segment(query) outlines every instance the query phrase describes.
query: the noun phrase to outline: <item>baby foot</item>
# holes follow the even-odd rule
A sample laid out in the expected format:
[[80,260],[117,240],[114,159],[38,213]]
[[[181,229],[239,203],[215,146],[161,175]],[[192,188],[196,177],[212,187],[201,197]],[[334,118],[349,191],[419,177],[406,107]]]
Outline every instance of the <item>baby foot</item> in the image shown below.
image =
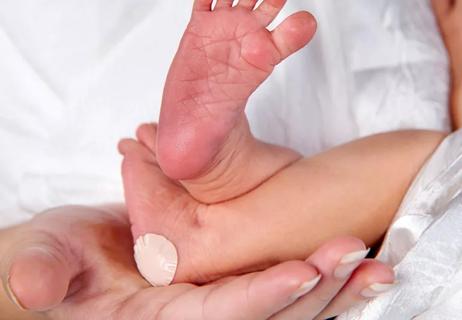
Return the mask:
[[314,34],[316,27],[315,19],[308,12],[299,12],[289,17],[271,33],[266,28],[278,14],[285,4],[286,0],[266,0],[254,10],[257,0],[241,0],[234,8],[231,0],[218,0],[215,9],[211,9],[212,0],[195,0],[191,19],[172,65],[166,82],[160,119],[157,152],[158,162],[164,173],[170,178],[181,181],[193,197],[207,203],[218,202],[235,197],[250,190],[299,157],[295,152],[256,141],[251,135],[244,112],[248,98],[271,73],[276,65],[307,44]]
[[452,81],[451,104],[451,109],[454,129],[458,129],[462,127],[462,0],[434,0],[432,1],[434,9],[450,58]]
[[[169,285],[173,279],[175,283],[206,283],[227,276],[260,270],[276,263],[293,259],[303,259],[321,242],[313,241],[304,241],[302,246],[296,236],[287,239],[287,226],[280,223],[280,215],[265,218],[259,210],[250,205],[260,203],[261,198],[238,199],[227,202],[225,210],[218,205],[206,205],[193,198],[181,185],[165,176],[158,165],[155,152],[156,146],[152,137],[156,137],[158,128],[154,125],[142,125],[137,132],[137,140],[126,139],[119,144],[119,151],[124,157],[122,169],[126,203],[132,228],[132,234],[136,243],[135,250],[135,258],[139,269],[143,276],[154,285]],[[152,245],[152,241],[158,241],[160,234],[176,246],[174,247],[167,241],[160,240],[161,246]],[[240,230],[240,235],[236,237],[236,230]],[[279,211],[285,217],[288,213]]]
[[[143,242],[143,248],[135,245],[135,258],[139,269],[143,276],[154,285],[167,285],[171,282],[206,283],[226,275],[240,273],[235,268],[248,267],[250,271],[257,270],[259,261],[253,265],[246,261],[247,257],[256,255],[246,255],[247,250],[239,245],[241,251],[234,254],[224,246],[220,239],[234,232],[232,225],[228,228],[230,232],[224,234],[223,229],[209,224],[210,207],[193,199],[182,186],[166,177],[158,166],[155,152],[156,146],[152,137],[156,137],[158,128],[154,125],[143,125],[138,129],[137,134],[138,141],[129,139],[121,141],[119,145],[119,151],[124,157],[122,168],[126,203],[132,228],[132,234],[136,243],[150,240],[142,237],[149,235],[161,235],[174,244],[176,248],[172,248],[169,243],[161,249],[161,254],[166,266],[165,270],[157,264],[153,263],[147,266],[143,259],[155,258],[159,251]],[[222,250],[227,251],[226,256],[222,254]],[[225,218],[222,223],[227,223]],[[179,264],[175,265],[177,260]]]
[[[196,276],[193,270],[194,260],[188,258],[196,256],[195,248],[203,248],[202,239],[204,238],[200,222],[197,218],[198,214],[204,207],[189,196],[182,186],[175,183],[164,175],[158,165],[155,152],[156,144],[152,138],[157,136],[157,125],[143,125],[138,129],[137,134],[138,141],[130,139],[124,140],[119,143],[119,151],[124,157],[122,165],[122,171],[126,203],[129,214],[132,234],[136,242],[142,236],[149,234],[156,234],[168,236],[169,240],[176,244],[176,254],[180,256],[182,261],[188,268],[188,275],[183,275],[181,267],[176,274],[177,279],[186,282],[203,280],[201,276]],[[153,284],[168,284],[172,279],[152,280],[137,260],[139,271]]]

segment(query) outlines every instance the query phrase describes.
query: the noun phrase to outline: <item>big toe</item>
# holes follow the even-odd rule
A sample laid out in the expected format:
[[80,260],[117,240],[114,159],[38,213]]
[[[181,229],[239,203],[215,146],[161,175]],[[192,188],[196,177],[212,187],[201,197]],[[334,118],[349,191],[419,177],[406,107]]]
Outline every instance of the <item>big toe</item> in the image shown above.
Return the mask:
[[136,134],[138,142],[139,142],[146,147],[154,154],[156,153],[157,139],[157,124],[155,123],[146,123],[138,127]]
[[293,14],[289,17],[278,26],[272,33],[273,40],[281,55],[282,59],[284,59],[306,46],[315,34],[317,27],[316,19],[309,12],[304,11]]

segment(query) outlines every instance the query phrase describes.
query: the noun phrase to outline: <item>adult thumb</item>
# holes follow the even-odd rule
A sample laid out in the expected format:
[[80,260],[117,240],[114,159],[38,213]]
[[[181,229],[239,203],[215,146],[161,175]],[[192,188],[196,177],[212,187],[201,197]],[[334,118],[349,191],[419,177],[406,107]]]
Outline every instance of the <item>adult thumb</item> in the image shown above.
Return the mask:
[[27,242],[19,245],[10,249],[6,256],[7,265],[3,268],[2,277],[5,289],[11,299],[20,308],[32,311],[44,311],[49,310],[61,303],[68,294],[71,281],[74,275],[72,264],[76,265],[75,258],[73,262],[69,249],[64,247],[56,237],[46,236],[40,233],[35,234],[31,233],[22,233],[23,238],[27,234]]

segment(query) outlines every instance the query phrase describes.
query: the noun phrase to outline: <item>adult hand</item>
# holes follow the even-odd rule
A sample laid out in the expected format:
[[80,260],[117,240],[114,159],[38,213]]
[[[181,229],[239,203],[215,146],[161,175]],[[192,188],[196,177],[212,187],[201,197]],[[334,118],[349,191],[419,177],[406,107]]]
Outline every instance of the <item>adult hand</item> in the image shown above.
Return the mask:
[[[339,258],[356,246],[363,247],[362,243],[355,239],[333,241],[320,248],[307,262],[295,261],[284,263],[264,271],[221,280],[215,283],[199,287],[189,284],[180,284],[159,288],[150,287],[137,272],[133,257],[130,227],[123,208],[62,207],[41,214],[28,223],[14,228],[4,242],[8,242],[6,252],[2,252],[1,275],[3,282],[18,305],[25,309],[44,312],[49,319],[121,319],[253,319],[320,319],[325,315],[336,314],[361,299],[360,291],[368,281],[383,281],[390,276],[388,268],[373,260],[362,264],[344,288],[342,283],[334,279],[332,275]],[[319,271],[324,279],[311,291],[309,282],[317,277]]]

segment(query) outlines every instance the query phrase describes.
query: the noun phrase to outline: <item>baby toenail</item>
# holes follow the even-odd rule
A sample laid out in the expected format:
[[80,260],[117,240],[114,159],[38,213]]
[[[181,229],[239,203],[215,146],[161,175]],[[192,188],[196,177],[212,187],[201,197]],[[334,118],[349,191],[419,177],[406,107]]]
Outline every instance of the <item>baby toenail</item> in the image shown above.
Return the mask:
[[174,278],[178,263],[178,256],[176,248],[171,241],[162,236],[154,234],[145,234],[137,239],[134,248],[134,256],[139,271],[144,278],[152,285],[156,287],[170,285]]

